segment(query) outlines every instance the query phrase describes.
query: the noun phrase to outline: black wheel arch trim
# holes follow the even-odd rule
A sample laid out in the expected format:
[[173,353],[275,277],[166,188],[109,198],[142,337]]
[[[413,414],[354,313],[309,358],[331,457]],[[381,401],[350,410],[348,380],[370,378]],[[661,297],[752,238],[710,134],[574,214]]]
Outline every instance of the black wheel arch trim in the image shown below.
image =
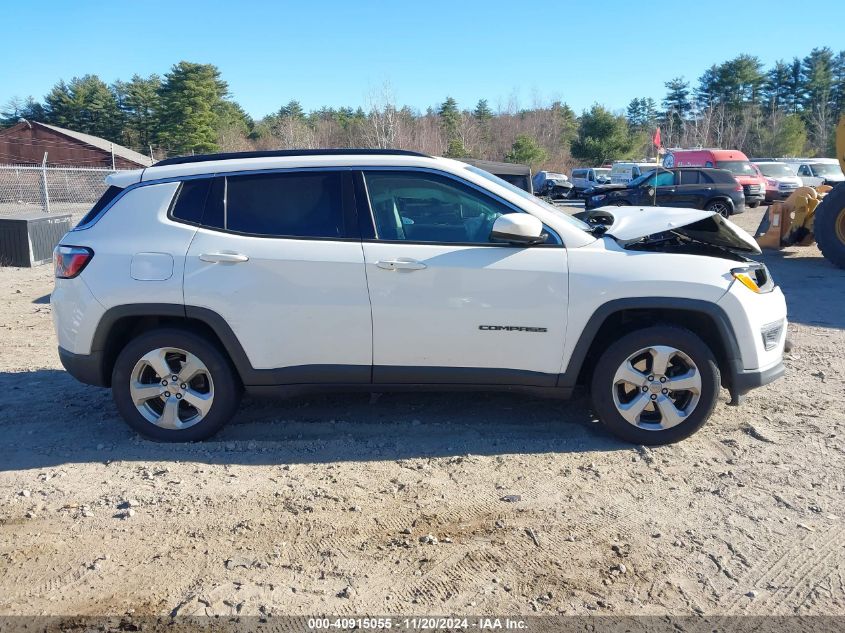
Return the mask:
[[702,314],[710,318],[715,325],[722,340],[726,357],[725,367],[728,371],[727,386],[733,392],[737,385],[737,376],[742,370],[741,356],[735,333],[726,312],[715,303],[697,299],[666,297],[633,297],[613,300],[599,306],[589,318],[570,356],[566,369],[558,376],[557,386],[571,389],[575,387],[588,353],[598,333],[608,318],[617,313],[629,310],[655,309],[660,310],[678,310]]
[[329,382],[334,383],[370,383],[372,371],[371,366],[325,365],[295,366],[276,369],[258,369],[254,368],[233,330],[222,316],[210,309],[196,306],[164,303],[136,303],[115,306],[107,310],[101,318],[93,338],[89,362],[96,363],[96,368],[88,369],[80,374],[86,377],[83,382],[100,386],[109,386],[110,378],[105,364],[109,361],[105,352],[114,326],[121,319],[135,317],[164,317],[184,319],[187,326],[191,320],[199,321],[209,328],[221,343],[244,385],[268,385]]
[[[245,386],[265,386],[320,383],[325,384],[373,384],[373,367],[362,365],[317,365],[288,367],[277,369],[254,369],[236,335],[223,317],[211,309],[188,305],[160,303],[137,303],[112,307],[105,312],[97,327],[87,361],[93,367],[81,368],[82,358],[70,358],[66,352],[62,359],[71,374],[86,383],[107,386],[108,382],[104,365],[107,361],[105,352],[112,327],[123,318],[148,316],[173,317],[199,321],[208,327],[219,340]],[[588,320],[571,354],[565,371],[557,376],[556,388],[570,391],[574,389],[588,353],[601,327],[609,317],[618,312],[641,309],[667,309],[688,311],[703,314],[709,317],[715,325],[723,342],[726,357],[727,385],[732,392],[742,390],[747,384],[740,376],[743,372],[739,349],[733,328],[724,310],[714,303],[702,300],[666,297],[636,297],[613,300],[598,307]],[[412,380],[404,375],[400,382],[427,382],[432,378],[427,375],[423,380]],[[514,383],[537,384],[536,375]],[[386,376],[379,376],[385,382],[395,382]],[[498,382],[488,378],[480,383]],[[425,368],[427,374],[434,368]]]

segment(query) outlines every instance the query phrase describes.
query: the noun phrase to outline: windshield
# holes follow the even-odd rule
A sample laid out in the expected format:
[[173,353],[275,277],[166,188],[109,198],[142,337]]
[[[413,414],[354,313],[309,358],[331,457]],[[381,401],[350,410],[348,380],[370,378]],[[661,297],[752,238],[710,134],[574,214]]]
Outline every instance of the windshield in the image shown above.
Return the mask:
[[563,211],[535,196],[482,169],[468,164],[466,167],[469,171],[501,186],[518,195],[522,198],[530,202],[556,214],[556,216],[561,217],[570,224],[578,228],[589,232],[591,229],[587,224],[569,215]]
[[784,177],[795,176],[795,172],[787,165],[782,163],[761,163],[757,165],[764,176],[771,177]]
[[818,163],[816,164],[811,164],[810,166],[814,175],[822,177],[840,177],[843,175],[838,165],[826,163]]
[[724,169],[730,172],[734,175],[739,175],[756,176],[757,174],[749,161],[736,160],[736,161],[716,161],[716,167],[720,169]]
[[653,176],[656,170],[649,170],[638,177],[628,182],[627,185],[629,187],[635,187],[639,186],[643,183],[648,179]]
[[603,179],[609,179],[611,172],[610,168],[595,168],[594,171],[596,178],[600,180]]

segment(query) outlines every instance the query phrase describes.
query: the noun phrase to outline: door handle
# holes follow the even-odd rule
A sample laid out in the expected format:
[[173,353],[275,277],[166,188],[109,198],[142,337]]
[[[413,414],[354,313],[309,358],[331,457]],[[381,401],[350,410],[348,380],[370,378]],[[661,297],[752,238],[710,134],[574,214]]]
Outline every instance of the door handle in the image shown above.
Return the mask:
[[240,253],[222,252],[215,252],[211,253],[203,253],[198,256],[201,261],[212,263],[237,263],[249,261],[249,256]]
[[387,270],[419,270],[427,268],[426,264],[416,260],[408,258],[398,258],[400,259],[388,260],[382,260],[375,262],[377,267]]

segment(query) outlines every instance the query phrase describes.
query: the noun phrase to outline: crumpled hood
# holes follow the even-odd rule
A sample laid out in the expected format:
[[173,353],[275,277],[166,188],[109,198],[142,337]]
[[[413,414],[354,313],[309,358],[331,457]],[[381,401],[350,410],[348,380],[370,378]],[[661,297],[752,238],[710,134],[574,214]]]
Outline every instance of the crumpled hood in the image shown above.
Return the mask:
[[761,250],[752,236],[731,221],[714,212],[693,209],[665,207],[604,206],[581,214],[581,219],[596,224],[603,224],[608,227],[605,234],[625,243],[641,240],[646,237],[671,232],[696,241],[738,252],[760,254]]
[[595,195],[596,194],[607,193],[613,191],[628,189],[626,184],[616,183],[612,184],[608,183],[606,184],[601,184],[594,186],[587,190],[587,193]]

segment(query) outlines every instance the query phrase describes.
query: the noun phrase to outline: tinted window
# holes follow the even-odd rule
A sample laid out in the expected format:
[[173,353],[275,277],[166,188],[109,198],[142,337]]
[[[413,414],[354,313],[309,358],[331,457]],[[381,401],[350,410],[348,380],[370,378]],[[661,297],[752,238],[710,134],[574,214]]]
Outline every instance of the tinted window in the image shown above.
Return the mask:
[[722,170],[715,170],[708,173],[713,182],[717,183],[726,184],[736,185],[737,183],[733,176],[729,172]]
[[341,174],[337,172],[297,172],[282,174],[269,174],[227,177],[226,182],[224,213],[224,226],[228,230],[258,235],[325,238],[337,238],[346,236],[341,189]]
[[585,172],[584,170],[574,170],[572,173],[572,177],[575,178],[581,178],[584,176]]
[[172,212],[173,217],[190,223],[197,224],[201,224],[206,200],[211,182],[210,179],[205,178],[201,179],[193,179],[182,182],[174,202]]
[[87,212],[76,226],[82,226],[93,220],[108,204],[112,202],[119,193],[123,191],[122,188],[115,186],[109,186],[100,198],[90,210],[88,213]]
[[487,243],[495,220],[499,215],[515,212],[505,205],[474,190],[449,179],[426,173],[398,172],[368,172],[365,176],[379,238],[386,240],[405,240],[418,242]]
[[674,174],[671,172],[661,172],[656,175],[654,184],[657,186],[670,186],[674,184]]
[[683,185],[688,185],[697,184],[700,182],[699,175],[700,177],[700,172],[693,170],[682,170],[678,172],[678,184]]

